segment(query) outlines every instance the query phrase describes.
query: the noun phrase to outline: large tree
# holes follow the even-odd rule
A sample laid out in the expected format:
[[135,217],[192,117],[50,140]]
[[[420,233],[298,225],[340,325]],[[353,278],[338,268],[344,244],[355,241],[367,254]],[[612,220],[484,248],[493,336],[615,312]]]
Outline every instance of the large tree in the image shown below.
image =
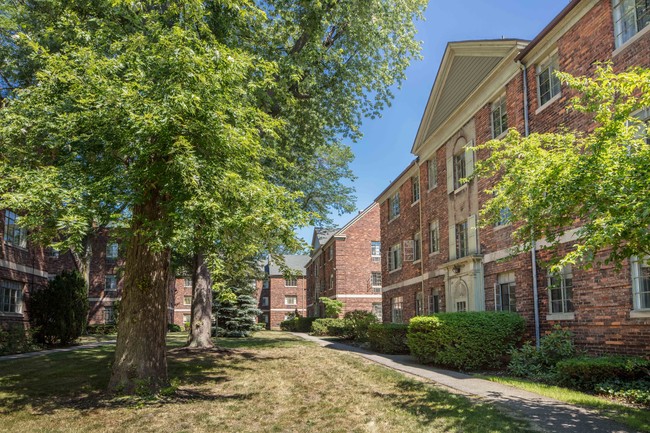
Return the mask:
[[345,149],[340,140],[346,137],[358,138],[361,117],[377,115],[390,99],[392,86],[403,80],[405,67],[418,53],[413,19],[421,16],[424,0],[308,1],[150,1],[142,2],[98,0],[19,2],[0,0],[0,74],[5,96],[0,123],[1,206],[15,208],[36,239],[62,239],[71,246],[78,245],[98,219],[127,226],[125,280],[111,388],[130,392],[140,385],[154,390],[167,382],[165,351],[166,311],[171,249],[178,248],[212,257],[217,265],[228,242],[244,236],[270,248],[294,242],[292,229],[311,220],[300,203],[306,196],[285,179],[297,179],[296,172],[310,166],[322,149]]
[[630,256],[645,256],[650,254],[650,148],[647,125],[650,103],[650,70],[638,68],[617,74],[613,73],[611,65],[600,65],[592,77],[574,77],[565,73],[559,74],[560,79],[578,94],[569,108],[583,114],[595,127],[589,131],[564,130],[557,133],[532,133],[527,138],[512,128],[503,140],[493,140],[477,148],[489,150],[489,157],[479,163],[475,176],[498,176],[498,180],[491,192],[495,195],[483,208],[484,224],[494,223],[505,216],[517,225],[513,235],[523,249],[530,249],[532,241],[544,239],[550,243],[550,249],[556,252],[562,235],[576,227],[575,248],[563,257],[557,257],[559,264],[574,263],[590,266],[598,263],[598,252],[606,251],[606,261],[619,265]]

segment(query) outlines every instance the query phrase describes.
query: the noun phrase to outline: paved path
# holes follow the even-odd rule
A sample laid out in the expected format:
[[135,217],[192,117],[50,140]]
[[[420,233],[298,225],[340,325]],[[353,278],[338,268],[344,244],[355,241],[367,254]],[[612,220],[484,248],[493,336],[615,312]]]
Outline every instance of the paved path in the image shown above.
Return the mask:
[[410,355],[390,355],[380,354],[337,342],[328,341],[302,333],[293,334],[328,348],[353,353],[390,368],[436,382],[458,393],[477,396],[506,407],[509,411],[530,422],[534,429],[545,432],[603,433],[626,433],[635,431],[600,416],[597,412],[573,406],[547,397],[509,386],[477,378],[458,372],[432,368],[418,364]]
[[48,355],[54,353],[75,351],[99,347],[107,345],[111,345],[116,343],[115,339],[110,341],[98,342],[64,348],[53,349],[40,351],[17,354],[12,355],[0,356],[0,361],[13,360],[20,359],[31,358],[39,356]]

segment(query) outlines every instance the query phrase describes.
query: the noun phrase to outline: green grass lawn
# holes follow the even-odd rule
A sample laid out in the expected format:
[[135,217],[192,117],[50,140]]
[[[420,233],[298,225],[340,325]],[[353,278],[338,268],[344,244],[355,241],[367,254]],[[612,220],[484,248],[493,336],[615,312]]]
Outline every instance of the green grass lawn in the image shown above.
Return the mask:
[[604,416],[612,419],[637,430],[650,432],[650,411],[646,408],[639,408],[617,402],[604,398],[561,387],[549,385],[528,381],[520,378],[496,376],[487,376],[481,375],[477,377],[512,386],[542,395],[577,406],[597,410]]
[[530,431],[525,421],[512,419],[488,404],[477,402],[405,376],[355,356],[326,349],[284,333],[276,332],[261,332],[249,339],[218,339],[219,349],[207,352],[192,352],[180,348],[186,339],[185,334],[169,334],[169,375],[178,390],[172,395],[153,399],[114,397],[103,393],[108,381],[114,347],[110,346],[0,363],[0,431],[38,432],[244,432],[517,432]]

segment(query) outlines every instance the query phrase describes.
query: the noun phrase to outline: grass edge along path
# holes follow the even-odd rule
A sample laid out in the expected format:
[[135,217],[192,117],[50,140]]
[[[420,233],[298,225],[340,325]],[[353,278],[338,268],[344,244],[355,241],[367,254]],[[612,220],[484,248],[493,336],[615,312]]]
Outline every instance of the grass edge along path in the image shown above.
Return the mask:
[[43,356],[4,363],[0,381],[0,430],[28,432],[146,432],[166,433],[177,432],[326,432],[344,433],[351,432],[478,432],[511,433],[532,431],[528,423],[505,415],[493,405],[484,401],[477,402],[428,383],[423,382],[347,353],[336,353],[286,333],[262,332],[249,339],[218,339],[219,351],[194,352],[180,349],[186,337],[182,334],[169,336],[169,372],[176,387],[175,394],[150,401],[109,397],[103,392],[110,370],[110,364],[114,350],[112,346]]
[[650,432],[650,410],[640,407],[635,407],[627,404],[621,403],[605,398],[562,387],[535,382],[519,378],[508,376],[497,376],[480,374],[476,374],[475,377],[506,385],[512,386],[520,389],[538,394],[580,407],[597,410],[604,416],[636,430],[644,432]]

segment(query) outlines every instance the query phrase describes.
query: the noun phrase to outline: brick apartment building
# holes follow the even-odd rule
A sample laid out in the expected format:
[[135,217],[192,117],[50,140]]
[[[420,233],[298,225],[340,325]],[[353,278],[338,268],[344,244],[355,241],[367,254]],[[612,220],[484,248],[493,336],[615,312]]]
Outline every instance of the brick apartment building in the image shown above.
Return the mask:
[[264,280],[256,280],[256,296],[258,300],[258,308],[263,311],[258,322],[265,324],[267,329],[280,329],[280,323],[288,318],[290,314],[297,312],[303,317],[307,315],[306,300],[306,289],[305,266],[310,257],[305,255],[284,255],[284,268],[270,258],[261,264],[261,269],[265,276]]
[[[516,128],[522,133],[555,131],[562,126],[588,132],[595,127],[586,115],[565,110],[574,92],[560,84],[553,74],[555,69],[576,75],[592,75],[596,62],[611,61],[616,72],[635,66],[650,67],[650,5],[645,1],[597,0],[573,0],[532,42],[512,39],[454,42],[448,44],[411,151],[417,157],[377,199],[381,207],[381,235],[385,253],[382,260],[384,321],[403,322],[418,314],[446,311],[510,310],[526,317],[531,335],[535,335],[535,318],[538,317],[542,334],[556,324],[572,329],[578,344],[594,353],[604,352],[650,355],[650,278],[646,267],[632,257],[619,273],[610,264],[591,270],[565,268],[560,274],[552,275],[544,269],[544,242],[539,242],[536,251],[510,257],[512,225],[506,223],[478,229],[479,210],[490,197],[486,192],[494,182],[494,178],[483,178],[463,184],[459,181],[473,172],[475,160],[485,158],[483,153],[474,154],[468,147],[501,136],[509,128]],[[572,247],[569,231],[561,241],[565,252]]]
[[321,296],[336,299],[344,303],[343,313],[355,310],[371,311],[381,317],[381,242],[379,226],[379,206],[374,202],[344,226],[337,229],[327,229],[315,228],[312,243],[311,257],[306,265],[307,275],[307,316],[324,317],[324,307],[318,300]]

